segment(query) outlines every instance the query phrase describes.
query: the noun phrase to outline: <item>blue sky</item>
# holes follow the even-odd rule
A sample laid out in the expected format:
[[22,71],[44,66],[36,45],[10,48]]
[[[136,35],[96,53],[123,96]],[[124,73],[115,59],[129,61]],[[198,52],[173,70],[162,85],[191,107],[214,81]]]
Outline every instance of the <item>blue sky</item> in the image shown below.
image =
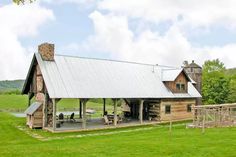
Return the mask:
[[[16,6],[9,0],[4,0],[0,2],[0,42],[4,45],[0,49],[0,80],[25,78],[28,67],[33,53],[37,51],[37,45],[44,42],[50,42],[55,44],[56,48],[56,53],[60,54],[91,57],[96,58],[106,58],[175,66],[181,66],[184,60],[194,60],[201,65],[206,60],[214,59],[218,58],[225,63],[227,68],[236,67],[235,61],[236,41],[236,2],[230,0],[222,1],[217,1],[210,0],[206,2],[201,0],[180,1],[142,0],[138,1],[132,0],[127,1],[123,0],[59,0],[52,2],[52,0],[39,0],[32,4]],[[8,59],[13,59],[10,63]]]

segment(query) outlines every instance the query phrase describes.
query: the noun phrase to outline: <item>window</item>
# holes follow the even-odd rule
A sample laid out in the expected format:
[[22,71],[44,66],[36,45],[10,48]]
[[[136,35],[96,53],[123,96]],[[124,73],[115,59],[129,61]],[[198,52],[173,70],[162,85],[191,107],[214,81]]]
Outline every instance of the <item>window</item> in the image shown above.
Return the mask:
[[191,66],[191,72],[193,72],[193,68]]
[[187,112],[191,112],[192,110],[192,104],[188,104],[187,107]]
[[170,114],[171,112],[171,105],[165,105],[165,114]]
[[185,84],[181,83],[176,83],[176,87],[177,91],[185,91]]
[[176,88],[179,92],[180,91],[180,87],[181,88],[179,83],[176,84]]

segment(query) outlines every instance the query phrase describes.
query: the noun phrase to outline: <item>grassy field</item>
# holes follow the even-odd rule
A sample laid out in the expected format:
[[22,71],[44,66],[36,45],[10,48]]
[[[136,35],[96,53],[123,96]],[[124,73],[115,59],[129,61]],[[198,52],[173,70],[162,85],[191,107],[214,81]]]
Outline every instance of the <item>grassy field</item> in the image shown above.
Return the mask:
[[76,156],[89,156],[93,157],[114,156],[137,156],[148,157],[152,156],[169,157],[193,157],[197,156],[206,157],[232,157],[236,156],[235,147],[236,149],[236,128],[223,128],[207,129],[204,135],[199,129],[185,129],[185,125],[174,124],[171,134],[168,130],[168,126],[163,125],[159,126],[150,126],[120,129],[116,130],[97,131],[90,132],[72,133],[54,134],[45,132],[41,130],[30,130],[25,127],[25,118],[16,118],[6,113],[1,112],[0,115],[0,156],[5,157],[17,156],[18,157],[28,157],[26,156],[36,157],[45,156],[50,157],[67,156],[65,157]]
[[17,112],[24,111],[27,107],[27,96],[17,95],[0,95],[0,110],[12,112]]
[[[55,134],[41,130],[30,130],[25,125],[25,118],[17,118],[6,112],[12,111],[23,110],[27,107],[27,97],[16,95],[0,95],[0,157],[28,157],[39,157],[43,156],[52,157],[64,156],[68,157],[77,156],[81,157],[86,156],[96,157],[115,156],[126,156],[124,157],[134,156],[151,157],[149,156],[162,157],[236,157],[235,147],[236,149],[236,127],[206,129],[205,133],[203,135],[200,129],[185,129],[185,122],[173,124],[172,132],[169,132],[168,125],[154,125],[138,127],[134,127],[95,131],[71,133],[59,133]],[[60,109],[69,108],[73,109],[78,107],[78,100],[67,99],[60,102],[59,107]],[[89,102],[88,107],[98,110],[98,109],[102,109],[102,104],[93,102]],[[108,105],[108,109],[112,110],[112,105]]]
[[[1,95],[0,93],[0,110],[7,112],[23,112],[26,110],[28,101],[26,95],[13,95],[15,94],[9,95]],[[63,99],[58,103],[57,107],[58,111],[79,111],[79,101],[76,99]],[[103,109],[103,105],[101,100],[96,100],[99,102],[88,101],[87,106],[88,109],[94,109],[96,112],[93,116],[97,117],[102,115]],[[114,111],[113,110],[113,106],[112,106],[110,101],[107,102],[106,109],[110,112]]]

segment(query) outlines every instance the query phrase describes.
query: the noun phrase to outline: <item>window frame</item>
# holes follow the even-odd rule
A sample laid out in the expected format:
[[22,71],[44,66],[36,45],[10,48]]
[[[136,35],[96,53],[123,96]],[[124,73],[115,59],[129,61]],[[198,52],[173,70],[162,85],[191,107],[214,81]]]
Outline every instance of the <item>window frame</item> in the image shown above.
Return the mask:
[[[171,114],[171,105],[169,104],[167,105],[165,105],[165,114]],[[168,106],[169,110],[167,112],[167,108]]]
[[192,112],[192,104],[187,104],[186,108],[188,109],[186,109],[188,113]]
[[186,87],[185,83],[176,83],[176,89],[178,92],[182,92],[186,91]]

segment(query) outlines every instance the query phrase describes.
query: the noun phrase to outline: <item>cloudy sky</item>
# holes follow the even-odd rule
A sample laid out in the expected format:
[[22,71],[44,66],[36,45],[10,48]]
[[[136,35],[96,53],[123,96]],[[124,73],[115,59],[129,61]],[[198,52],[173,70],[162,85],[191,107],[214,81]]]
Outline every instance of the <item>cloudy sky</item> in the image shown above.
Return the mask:
[[69,0],[39,0],[35,3],[17,6],[11,3],[11,0],[0,0],[0,80],[13,79],[24,79],[26,75],[33,53],[37,51],[37,45],[44,42],[50,42],[55,44],[57,54],[71,55],[98,58],[114,59],[173,66],[181,66],[184,60],[194,60],[201,65],[204,61],[219,58],[229,68],[236,67],[236,0],[230,0],[164,0]]

